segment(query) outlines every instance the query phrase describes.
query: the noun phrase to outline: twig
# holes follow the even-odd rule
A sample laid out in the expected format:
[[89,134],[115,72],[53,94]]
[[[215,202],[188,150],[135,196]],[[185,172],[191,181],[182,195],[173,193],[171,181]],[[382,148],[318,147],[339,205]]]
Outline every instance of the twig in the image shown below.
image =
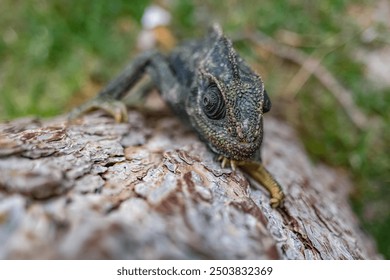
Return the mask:
[[[295,78],[299,81],[294,85],[294,89],[298,89],[303,86],[303,85],[311,75],[315,76],[325,88],[327,88],[344,110],[356,127],[362,130],[368,126],[368,119],[355,104],[352,98],[352,92],[342,86],[330,72],[321,64],[321,60],[308,55],[294,48],[283,45],[274,40],[270,37],[263,33],[258,31],[259,32],[250,32],[245,35],[245,39],[249,39],[253,43],[281,58],[291,61],[301,66],[301,70],[297,74]],[[301,72],[303,68],[305,73]]]
[[[318,58],[317,54],[314,53],[306,60],[299,70],[293,77],[287,85],[284,90],[284,94],[288,96],[296,97],[296,96],[300,91],[312,75],[315,70],[320,64],[322,60],[323,56],[320,58]],[[317,57],[316,61],[314,61],[310,58],[315,58],[313,57]]]

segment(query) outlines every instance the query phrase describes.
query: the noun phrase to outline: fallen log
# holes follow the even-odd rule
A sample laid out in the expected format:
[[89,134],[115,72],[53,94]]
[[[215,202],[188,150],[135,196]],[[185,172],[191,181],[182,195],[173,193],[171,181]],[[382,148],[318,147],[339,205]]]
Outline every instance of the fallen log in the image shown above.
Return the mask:
[[213,155],[191,130],[187,128],[173,115],[159,111],[145,112],[130,110],[128,123],[118,123],[101,112],[90,113],[71,123],[63,116],[47,120],[30,118],[15,120],[0,124],[0,258],[5,259],[371,259],[380,258],[371,239],[362,230],[348,202],[348,194],[352,186],[346,175],[339,171],[311,162],[291,128],[284,123],[267,115],[265,121],[265,137],[263,145],[263,160],[265,165],[281,184],[286,195],[284,207],[276,209],[270,208],[268,192],[239,171],[222,168]]

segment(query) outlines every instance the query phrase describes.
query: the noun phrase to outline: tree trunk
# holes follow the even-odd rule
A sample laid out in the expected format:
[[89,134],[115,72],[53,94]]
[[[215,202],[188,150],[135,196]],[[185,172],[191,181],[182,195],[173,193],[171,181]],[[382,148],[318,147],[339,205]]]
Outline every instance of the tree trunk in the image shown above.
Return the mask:
[[0,258],[7,259],[225,259],[370,259],[379,257],[372,240],[363,233],[348,203],[348,195],[351,185],[346,175],[322,165],[318,166],[311,163],[291,128],[270,116],[265,117],[265,137],[263,145],[263,163],[282,186],[286,196],[284,209],[272,209],[269,205],[269,196],[263,187],[247,179],[242,172],[222,168],[213,155],[192,131],[171,114],[156,111],[146,113],[133,110],[129,112],[129,122],[119,124],[100,112],[91,113],[69,124],[64,116],[48,120],[22,119],[0,124]]

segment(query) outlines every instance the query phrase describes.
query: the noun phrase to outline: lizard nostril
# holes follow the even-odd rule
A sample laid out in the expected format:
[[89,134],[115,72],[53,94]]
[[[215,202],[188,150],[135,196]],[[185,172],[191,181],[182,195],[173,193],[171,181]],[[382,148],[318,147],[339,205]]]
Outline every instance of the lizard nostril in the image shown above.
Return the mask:
[[236,132],[239,139],[242,140],[243,140],[244,136],[243,129],[242,125],[238,125],[236,128]]
[[261,130],[260,125],[252,126],[250,126],[248,118],[241,123],[236,125],[235,130],[236,136],[240,142],[245,143],[250,143],[255,142],[261,132]]

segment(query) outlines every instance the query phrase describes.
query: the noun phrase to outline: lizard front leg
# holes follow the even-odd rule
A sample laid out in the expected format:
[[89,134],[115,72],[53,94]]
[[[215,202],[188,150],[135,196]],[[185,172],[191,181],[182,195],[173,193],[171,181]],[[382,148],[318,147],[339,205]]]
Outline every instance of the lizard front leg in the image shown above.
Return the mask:
[[[69,118],[73,119],[91,110],[102,109],[114,117],[117,122],[122,122],[127,120],[127,110],[125,104],[121,101],[126,95],[144,76],[147,73],[152,74],[155,70],[155,65],[165,60],[160,53],[154,51],[144,53],[134,59],[134,61],[128,65],[118,77],[113,80],[102,90],[98,94],[95,98],[75,109],[70,113]],[[152,79],[154,84],[157,84],[155,80]],[[156,76],[154,73],[152,76]]]

